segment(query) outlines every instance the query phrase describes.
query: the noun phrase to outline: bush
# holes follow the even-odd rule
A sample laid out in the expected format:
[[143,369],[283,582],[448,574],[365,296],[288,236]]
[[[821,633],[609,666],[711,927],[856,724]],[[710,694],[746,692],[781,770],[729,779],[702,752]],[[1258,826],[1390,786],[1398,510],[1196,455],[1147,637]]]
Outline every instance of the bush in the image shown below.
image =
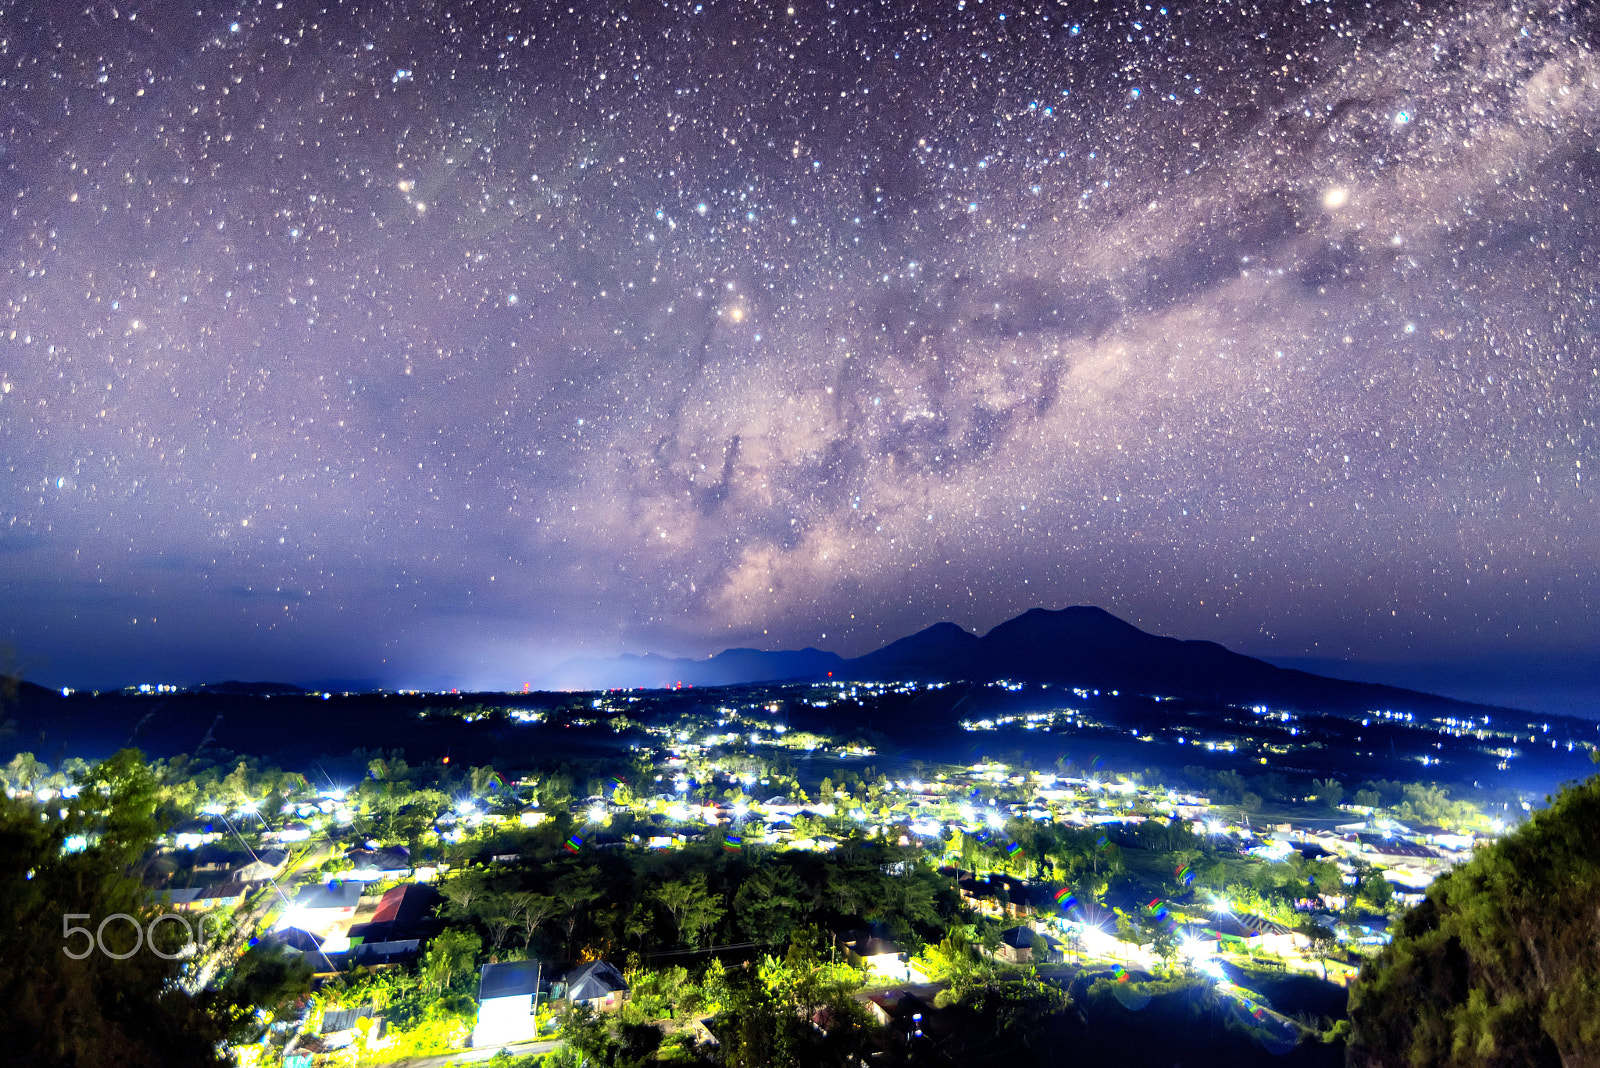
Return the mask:
[[1547,810],[1536,813],[1526,825],[1431,884],[1424,902],[1399,918],[1392,942],[1363,971],[1350,996],[1352,1065],[1397,1066],[1423,1063],[1459,1066],[1588,1064],[1600,1046],[1600,917],[1594,905],[1600,894],[1600,776],[1563,791]]

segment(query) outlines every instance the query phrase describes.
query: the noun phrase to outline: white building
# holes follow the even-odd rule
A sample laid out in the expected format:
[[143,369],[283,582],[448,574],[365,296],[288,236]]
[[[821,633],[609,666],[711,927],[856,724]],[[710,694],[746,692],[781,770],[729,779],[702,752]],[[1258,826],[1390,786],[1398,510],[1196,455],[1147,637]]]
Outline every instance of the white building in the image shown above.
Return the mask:
[[534,1039],[536,1032],[536,1015],[537,999],[543,977],[541,963],[537,961],[519,961],[484,965],[480,970],[479,1005],[477,1023],[473,1032],[472,1045],[476,1048],[503,1046]]

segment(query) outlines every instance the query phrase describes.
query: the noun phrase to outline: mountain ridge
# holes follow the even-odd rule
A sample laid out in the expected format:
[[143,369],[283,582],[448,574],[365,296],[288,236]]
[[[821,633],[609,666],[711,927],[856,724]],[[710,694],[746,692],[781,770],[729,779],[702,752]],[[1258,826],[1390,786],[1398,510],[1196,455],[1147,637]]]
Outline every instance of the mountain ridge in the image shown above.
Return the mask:
[[568,661],[557,670],[559,689],[664,688],[676,685],[712,686],[787,681],[945,681],[1036,683],[1288,708],[1351,712],[1383,707],[1413,710],[1497,708],[1378,683],[1343,680],[1270,664],[1204,639],[1181,639],[1149,633],[1101,608],[1082,604],[1059,609],[1033,608],[978,635],[946,620],[851,659],[813,648],[769,652],[733,648],[703,660],[644,655]]

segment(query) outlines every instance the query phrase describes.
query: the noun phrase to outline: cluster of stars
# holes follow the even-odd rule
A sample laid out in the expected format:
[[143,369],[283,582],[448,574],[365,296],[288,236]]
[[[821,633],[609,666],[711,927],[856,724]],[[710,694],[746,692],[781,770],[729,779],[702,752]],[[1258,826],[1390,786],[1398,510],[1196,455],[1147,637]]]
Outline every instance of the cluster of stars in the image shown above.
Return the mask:
[[226,8],[28,6],[0,27],[0,151],[7,289],[0,312],[0,538],[7,640],[80,686],[165,656],[172,677],[257,654],[281,672],[347,671],[404,682],[396,663],[427,656],[503,686],[579,644],[705,650],[725,643],[808,644],[824,631],[848,654],[946,617],[980,629],[1035,604],[1099,603],[1147,627],[1277,655],[1438,657],[1464,644],[1596,647],[1594,496],[1581,474],[1595,447],[1599,67],[1589,9],[1282,2],[1233,5],[815,2],[733,10],[667,0],[525,9],[472,3],[313,5],[265,0]]

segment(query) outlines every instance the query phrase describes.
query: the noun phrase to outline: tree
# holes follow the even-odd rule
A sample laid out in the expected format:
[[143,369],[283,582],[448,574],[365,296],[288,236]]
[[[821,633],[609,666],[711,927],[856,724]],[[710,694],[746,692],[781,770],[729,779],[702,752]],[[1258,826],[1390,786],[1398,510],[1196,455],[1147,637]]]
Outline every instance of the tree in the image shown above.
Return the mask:
[[975,867],[980,848],[980,844],[974,836],[963,832],[960,836],[959,854],[961,863],[959,867],[973,872],[975,878],[977,873]]
[[718,921],[723,913],[721,905],[707,889],[704,873],[697,873],[687,879],[664,882],[652,895],[670,917],[678,940],[685,943],[692,941]]
[[1339,945],[1334,931],[1324,925],[1309,920],[1298,926],[1297,931],[1307,939],[1307,954],[1321,963],[1323,979],[1327,980],[1327,958]]
[[1344,798],[1345,792],[1344,786],[1332,777],[1326,779],[1315,781],[1316,797],[1322,804],[1336,808]]
[[1141,946],[1148,944],[1150,940],[1149,931],[1142,923],[1137,922],[1119,909],[1115,915],[1115,935],[1118,940],[1130,945]]
[[1377,869],[1367,868],[1359,877],[1357,897],[1360,902],[1369,906],[1378,911],[1387,911],[1393,904],[1393,887]]
[[483,944],[477,933],[461,928],[448,928],[434,938],[422,963],[422,973],[428,985],[439,994],[447,991],[455,978],[471,972],[475,966]]
[[452,917],[463,919],[473,916],[475,903],[487,892],[487,875],[480,869],[466,869],[458,872],[442,887],[443,894],[447,901],[446,910]]
[[969,929],[963,925],[957,924],[951,926],[945,937],[938,943],[927,947],[922,954],[933,970],[935,979],[947,982],[960,998],[970,987],[972,974],[977,963],[969,938]]
[[[30,799],[0,796],[0,931],[5,931],[0,975],[0,1061],[33,1065],[221,1065],[223,1043],[254,1038],[265,1011],[308,988],[308,970],[262,947],[232,962],[224,981],[195,994],[186,986],[182,950],[190,940],[178,920],[159,921],[139,874],[159,827],[162,787],[138,751],[124,750],[86,773],[77,798],[52,800],[48,808]],[[68,840],[82,836],[88,846],[68,850]],[[139,926],[142,944],[134,941],[133,926]]]
[[617,1054],[617,1044],[610,1034],[605,1021],[589,1006],[581,1003],[574,1006],[563,1018],[560,1032],[563,1043],[582,1058],[582,1063],[593,1065],[604,1065],[613,1063]]
[[1524,825],[1429,886],[1424,902],[1400,918],[1392,941],[1362,973],[1351,993],[1349,1063],[1363,1066],[1442,1065],[1594,1065],[1600,1034],[1600,876],[1600,776],[1565,790]]
[[553,895],[562,914],[567,946],[570,952],[577,926],[591,905],[602,896],[595,884],[599,875],[594,867],[584,867],[569,871],[556,880],[553,886]]
[[936,1005],[947,1009],[945,1033],[940,1043],[938,1063],[968,1065],[1018,1065],[1078,1063],[1078,1058],[1064,1059],[1049,1048],[1062,1046],[1062,1025],[1071,1018],[1066,1011],[1071,1003],[1066,991],[1030,976],[1004,978],[975,987],[966,997],[956,1000],[943,991],[935,1000]]
[[1141,913],[1138,918],[1138,926],[1142,929],[1137,937],[1141,945],[1149,945],[1151,951],[1169,968],[1177,958],[1180,948],[1180,940],[1175,927],[1154,917]]
[[1244,778],[1236,771],[1230,769],[1215,773],[1211,777],[1211,788],[1219,801],[1242,798],[1247,788]]
[[444,794],[434,790],[419,790],[411,792],[410,796],[391,808],[387,826],[387,836],[403,841],[413,854],[419,851],[424,837],[432,827],[434,819],[443,808],[446,800]]
[[494,945],[497,950],[502,947],[511,930],[518,925],[522,911],[520,902],[507,893],[489,893],[480,899],[476,912],[489,931]]
[[860,984],[852,969],[824,964],[817,955],[819,940],[815,932],[798,931],[784,957],[764,956],[753,976],[717,969],[715,974],[708,968],[706,987],[720,1004],[720,1062],[730,1068],[798,1068],[815,1065],[852,1065],[861,1063],[874,1037],[863,1007],[850,995]]
[[47,775],[49,769],[30,752],[17,753],[0,774],[5,785],[20,792],[33,793],[37,783]]
[[375,751],[379,754],[368,761],[368,769],[372,779],[379,782],[390,783],[402,781],[407,778],[411,770],[404,758],[404,749],[396,749],[385,755],[381,748]]
[[867,910],[868,918],[886,920],[894,937],[903,940],[916,937],[919,928],[925,931],[936,930],[942,926],[937,909],[934,878],[916,868],[904,874],[889,876],[881,880],[881,889],[874,904]]
[[978,942],[986,958],[992,961],[1001,944],[1003,932],[998,923],[988,922],[981,927],[978,933]]
[[791,867],[784,865],[768,865],[759,869],[745,881],[734,897],[733,905],[738,924],[756,940],[780,942],[787,939],[806,911],[799,879]]
[[521,892],[510,895],[511,912],[522,924],[525,950],[530,947],[532,938],[540,926],[558,911],[559,903],[552,897],[531,892]]
[[496,774],[495,769],[491,766],[471,767],[469,774],[469,793],[476,798],[484,798],[490,793],[492,782]]

